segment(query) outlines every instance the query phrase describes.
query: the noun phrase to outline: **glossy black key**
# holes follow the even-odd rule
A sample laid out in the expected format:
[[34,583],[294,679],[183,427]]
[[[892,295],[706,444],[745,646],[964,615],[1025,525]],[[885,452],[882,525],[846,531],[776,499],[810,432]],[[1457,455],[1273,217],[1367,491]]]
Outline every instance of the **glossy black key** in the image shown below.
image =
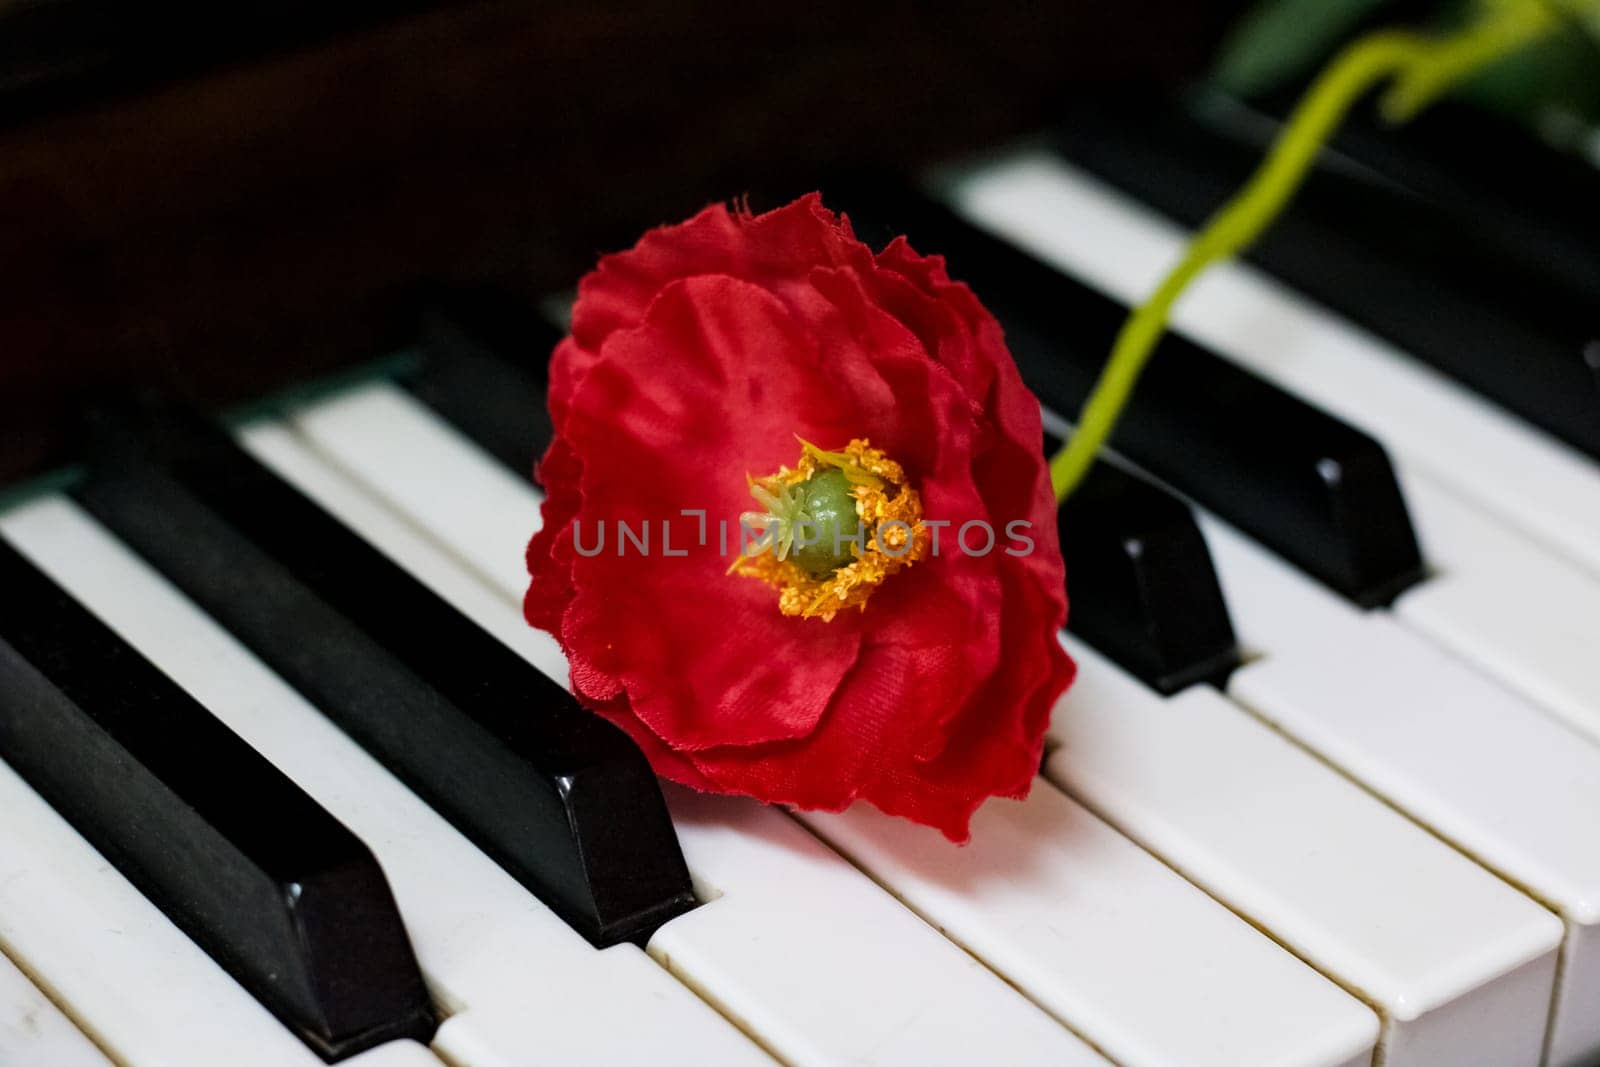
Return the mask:
[[546,404],[547,370],[550,354],[563,334],[531,305],[496,290],[439,293],[426,300],[420,341],[424,357],[418,369],[402,381],[420,399],[472,438],[480,447],[520,474],[529,476],[551,440],[552,430]]
[[[1387,456],[1378,442],[1178,335],[1162,339],[1112,439],[1115,450],[1235,525],[1363,608],[1386,603],[1424,575],[1419,547]],[[906,233],[915,247],[943,252],[953,276],[969,283],[999,319],[1025,381],[1048,407],[1069,416],[1079,412],[1128,312],[1122,305],[964,222],[949,210],[911,192],[875,186],[848,190],[839,198],[864,237],[877,240],[892,232]]]
[[136,887],[314,1050],[331,1062],[397,1037],[431,1041],[436,1021],[385,877],[368,849],[319,805],[11,547],[0,544],[0,754]]
[[[1058,511],[1058,531],[1066,565],[1069,606],[1068,628],[1157,691],[1169,695],[1199,681],[1221,686],[1241,661],[1232,625],[1207,545],[1187,505],[1141,476],[1102,459]],[[1046,450],[1053,453],[1060,442],[1047,438]]]
[[220,429],[197,417],[125,412],[101,417],[92,435],[90,475],[75,492],[81,502],[501,865],[597,946],[647,938],[657,925],[694,906],[688,875],[655,778],[640,752],[622,732],[581,707],[568,692],[458,612],[234,444]]
[[[1314,299],[1589,454],[1600,457],[1600,393],[1593,387],[1582,353],[1600,334],[1600,245],[1568,238],[1555,246],[1497,218],[1492,207],[1469,207],[1435,192],[1424,194],[1332,155],[1318,166],[1287,210],[1247,253],[1248,258]],[[1187,226],[1198,226],[1239,186],[1261,158],[1262,130],[1213,105],[1204,120],[1171,106],[1081,109],[1064,124],[1058,145],[1072,161]]]

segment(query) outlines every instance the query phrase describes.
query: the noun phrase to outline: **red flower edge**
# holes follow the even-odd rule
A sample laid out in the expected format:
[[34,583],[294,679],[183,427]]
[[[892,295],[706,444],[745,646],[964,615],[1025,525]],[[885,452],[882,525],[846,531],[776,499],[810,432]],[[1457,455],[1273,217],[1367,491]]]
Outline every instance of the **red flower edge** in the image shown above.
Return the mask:
[[[627,252],[607,256],[580,284],[571,331],[552,356],[550,401],[555,437],[539,468],[548,496],[528,552],[527,620],[556,637],[569,658],[573,691],[583,703],[630,734],[661,776],[703,790],[822,810],[841,810],[859,798],[965,841],[972,813],[989,796],[1025,797],[1037,772],[1050,710],[1075,673],[1056,636],[1066,617],[1064,576],[1036,400],[1022,383],[995,321],[966,286],[949,278],[941,257],[917,255],[902,237],[876,255],[814,193],[761,216],[712,205],[682,224],[655,229]],[[830,449],[863,437],[902,465],[930,520],[943,521],[940,552],[889,578],[864,607],[825,621],[781,615],[772,587],[728,573],[718,522],[730,523],[729,552],[738,553],[737,516],[753,507],[745,480],[796,462],[796,436]],[[616,535],[620,523],[656,538],[649,554],[617,538],[593,551],[601,527]],[[1001,538],[985,555],[981,526],[962,551],[957,530],[976,519]],[[1001,533],[1017,522],[1032,550]]]

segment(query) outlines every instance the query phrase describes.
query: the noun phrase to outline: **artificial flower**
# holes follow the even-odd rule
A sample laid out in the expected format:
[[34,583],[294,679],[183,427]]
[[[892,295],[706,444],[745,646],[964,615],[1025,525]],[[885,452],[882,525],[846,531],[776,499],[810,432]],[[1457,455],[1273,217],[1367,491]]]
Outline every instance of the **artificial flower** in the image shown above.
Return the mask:
[[570,332],[552,356],[550,406],[555,435],[538,471],[546,492],[542,527],[529,544],[526,618],[563,645],[577,698],[633,736],[660,775],[703,791],[740,794],[807,809],[840,810],[858,799],[965,840],[973,811],[989,796],[1025,796],[1038,770],[1049,711],[1074,674],[1056,636],[1066,617],[1064,576],[1036,400],[1023,385],[994,319],[937,257],[919,255],[901,238],[874,254],[815,193],[760,216],[719,205],[647,234],[632,250],[607,256],[580,284]]

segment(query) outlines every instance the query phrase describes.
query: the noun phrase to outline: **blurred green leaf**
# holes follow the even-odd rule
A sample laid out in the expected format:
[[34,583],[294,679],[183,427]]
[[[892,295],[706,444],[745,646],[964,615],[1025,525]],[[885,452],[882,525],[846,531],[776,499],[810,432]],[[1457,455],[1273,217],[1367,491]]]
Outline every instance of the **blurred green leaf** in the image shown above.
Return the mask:
[[[1224,42],[1212,72],[1213,81],[1225,91],[1248,99],[1306,82],[1335,51],[1362,30],[1386,23],[1383,10],[1400,6],[1391,0],[1262,0],[1242,18]],[[1573,28],[1503,60],[1455,89],[1451,95],[1537,128],[1552,112],[1588,125],[1600,121],[1600,0],[1547,0],[1564,6],[1573,12]],[[1461,25],[1479,4],[1511,0],[1439,0],[1427,22],[1441,28]],[[1395,22],[1413,22],[1418,7],[1406,4],[1407,20],[1395,15]]]
[[1386,0],[1263,0],[1248,12],[1224,40],[1212,78],[1227,92],[1244,97],[1256,96],[1304,79],[1376,10],[1385,5]]

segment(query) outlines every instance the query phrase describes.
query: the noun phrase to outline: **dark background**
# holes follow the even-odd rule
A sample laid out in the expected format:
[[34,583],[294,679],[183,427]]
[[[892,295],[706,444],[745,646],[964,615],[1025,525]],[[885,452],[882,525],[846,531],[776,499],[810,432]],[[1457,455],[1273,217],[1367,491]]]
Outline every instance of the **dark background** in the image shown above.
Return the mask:
[[600,251],[630,244],[643,228],[751,189],[802,187],[839,168],[912,168],[1038,128],[1076,94],[1175,84],[1199,73],[1237,5],[1146,0],[1026,4],[766,4],[505,2],[198,5],[67,0],[0,0],[0,480],[10,480],[67,457],[74,411],[93,393],[126,385],[163,385],[209,405],[233,402],[405,343],[424,283],[495,284],[532,294],[569,287]]

